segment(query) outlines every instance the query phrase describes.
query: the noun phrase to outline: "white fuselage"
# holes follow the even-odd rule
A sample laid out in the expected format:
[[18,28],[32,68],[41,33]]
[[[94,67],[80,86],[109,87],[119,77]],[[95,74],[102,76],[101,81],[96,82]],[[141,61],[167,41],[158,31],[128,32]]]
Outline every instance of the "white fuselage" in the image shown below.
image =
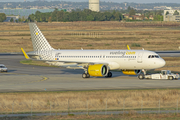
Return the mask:
[[110,70],[114,70],[119,69],[125,70],[154,69],[162,67],[165,65],[165,61],[161,58],[155,52],[143,50],[56,50],[50,46],[50,45],[40,30],[35,23],[29,23],[29,24],[34,52],[29,52],[26,56],[28,59],[28,55],[32,57],[39,60],[43,60],[52,64],[59,66],[66,64],[77,64],[77,67],[85,68],[86,72],[88,67],[88,65],[97,64],[103,64],[109,67]]
[[[49,53],[51,53],[51,60],[53,60],[56,62],[60,62],[79,63],[102,63],[106,64],[109,66],[110,70],[120,69],[124,70],[147,69],[154,69],[162,67],[165,65],[165,61],[161,58],[160,59],[159,55],[154,52],[150,51],[142,50],[53,50]],[[45,52],[46,51],[42,51],[39,55],[41,56],[41,59],[43,59],[43,52]],[[151,55],[155,57],[152,58],[147,58]],[[44,58],[44,60],[49,60]],[[47,57],[47,54],[44,56]]]

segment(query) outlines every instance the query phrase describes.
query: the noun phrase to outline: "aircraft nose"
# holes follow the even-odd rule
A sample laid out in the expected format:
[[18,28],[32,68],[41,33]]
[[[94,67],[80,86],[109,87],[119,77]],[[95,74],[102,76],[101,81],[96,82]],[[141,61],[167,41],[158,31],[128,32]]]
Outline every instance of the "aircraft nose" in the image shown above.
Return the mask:
[[159,67],[161,67],[165,66],[166,63],[164,59],[160,59],[158,63]]

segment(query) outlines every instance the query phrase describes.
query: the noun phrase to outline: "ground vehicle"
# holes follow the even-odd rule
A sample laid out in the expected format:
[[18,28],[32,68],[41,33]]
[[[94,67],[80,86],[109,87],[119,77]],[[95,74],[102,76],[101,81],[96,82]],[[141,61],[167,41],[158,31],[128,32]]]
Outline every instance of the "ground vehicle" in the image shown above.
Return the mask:
[[1,64],[0,65],[0,72],[7,72],[8,70],[5,65]]
[[154,74],[148,75],[141,74],[137,77],[140,79],[167,79],[171,80],[176,79],[176,81],[179,77],[179,74],[170,73],[172,72],[169,70],[162,70],[161,73]]

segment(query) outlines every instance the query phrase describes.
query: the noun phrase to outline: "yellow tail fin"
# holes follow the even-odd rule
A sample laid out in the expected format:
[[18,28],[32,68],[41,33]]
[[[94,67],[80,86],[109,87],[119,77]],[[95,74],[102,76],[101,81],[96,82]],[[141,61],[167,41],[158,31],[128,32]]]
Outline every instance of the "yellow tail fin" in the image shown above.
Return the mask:
[[31,59],[29,57],[23,49],[22,47],[21,49],[26,59]]

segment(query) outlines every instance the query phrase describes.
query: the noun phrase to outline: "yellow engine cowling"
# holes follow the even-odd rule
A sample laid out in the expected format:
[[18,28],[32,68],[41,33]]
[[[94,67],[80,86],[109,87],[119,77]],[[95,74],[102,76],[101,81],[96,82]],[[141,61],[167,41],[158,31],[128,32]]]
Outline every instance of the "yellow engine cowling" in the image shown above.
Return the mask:
[[88,70],[89,75],[92,76],[100,77],[107,76],[108,72],[109,71],[107,66],[103,64],[96,64],[94,65],[89,65]]
[[140,73],[142,71],[140,70],[122,70],[123,74],[128,75],[136,75]]

